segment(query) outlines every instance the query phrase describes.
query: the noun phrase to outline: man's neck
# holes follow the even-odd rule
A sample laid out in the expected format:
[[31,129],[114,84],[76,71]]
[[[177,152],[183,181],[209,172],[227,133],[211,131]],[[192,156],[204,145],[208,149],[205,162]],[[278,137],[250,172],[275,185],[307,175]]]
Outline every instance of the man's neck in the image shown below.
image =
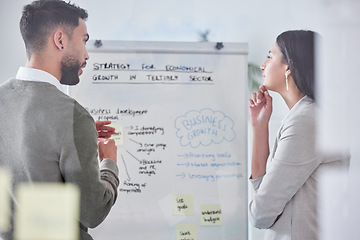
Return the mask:
[[61,72],[60,69],[57,64],[55,59],[50,57],[45,57],[37,55],[33,55],[26,63],[25,66],[29,68],[32,68],[42,70],[49,73],[57,78],[57,79],[60,83],[61,76]]

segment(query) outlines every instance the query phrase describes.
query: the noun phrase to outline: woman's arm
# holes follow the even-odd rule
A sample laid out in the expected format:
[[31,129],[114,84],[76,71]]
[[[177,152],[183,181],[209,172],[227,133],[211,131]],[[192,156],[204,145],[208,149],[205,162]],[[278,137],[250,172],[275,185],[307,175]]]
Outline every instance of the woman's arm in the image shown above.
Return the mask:
[[266,172],[266,165],[269,154],[269,139],[268,141],[269,133],[268,126],[272,111],[272,98],[267,91],[264,86],[260,86],[260,91],[253,93],[252,97],[249,101],[250,118],[253,130],[253,140],[252,161],[252,165],[251,178],[254,179],[264,176]]
[[[313,107],[304,105],[286,120],[280,129],[279,133],[274,145],[274,153],[271,155],[272,161],[264,177],[257,180],[252,180],[255,191],[253,197],[249,204],[249,214],[250,220],[255,227],[260,228],[270,228],[282,215],[285,219],[291,216],[291,210],[286,211],[286,206],[293,207],[289,202],[295,196],[308,180],[310,176],[323,160],[316,149],[316,135],[314,114]],[[313,199],[316,194],[316,188],[312,179],[306,186],[300,195],[301,203],[297,202],[297,204],[315,204]],[[283,216],[284,211],[286,216]]]

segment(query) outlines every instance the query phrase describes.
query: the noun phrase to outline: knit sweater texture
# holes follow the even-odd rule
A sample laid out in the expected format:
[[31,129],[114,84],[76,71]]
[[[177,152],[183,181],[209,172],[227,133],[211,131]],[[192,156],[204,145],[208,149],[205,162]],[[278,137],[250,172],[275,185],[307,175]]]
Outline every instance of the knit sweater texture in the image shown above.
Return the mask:
[[[53,183],[72,183],[78,186],[81,194],[80,207],[80,239],[93,239],[87,232],[87,229],[96,227],[104,220],[116,200],[119,182],[118,175],[118,167],[112,159],[105,159],[99,164],[97,148],[97,133],[94,121],[87,111],[81,105],[49,83],[11,79],[0,86],[0,167],[6,168],[11,171],[13,184],[11,192],[13,203],[16,202],[15,190],[17,185],[24,182],[31,183],[42,182]],[[0,232],[0,239],[8,240],[13,238],[12,229],[7,232]]]

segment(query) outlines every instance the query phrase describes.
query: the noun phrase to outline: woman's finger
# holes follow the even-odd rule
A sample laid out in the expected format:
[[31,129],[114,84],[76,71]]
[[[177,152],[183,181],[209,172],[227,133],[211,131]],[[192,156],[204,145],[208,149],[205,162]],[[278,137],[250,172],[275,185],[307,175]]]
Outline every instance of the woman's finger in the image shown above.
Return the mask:
[[249,99],[249,105],[250,107],[254,107],[255,105],[254,101],[251,99]]
[[256,94],[256,104],[262,103],[264,98],[264,93],[261,91],[257,91]]

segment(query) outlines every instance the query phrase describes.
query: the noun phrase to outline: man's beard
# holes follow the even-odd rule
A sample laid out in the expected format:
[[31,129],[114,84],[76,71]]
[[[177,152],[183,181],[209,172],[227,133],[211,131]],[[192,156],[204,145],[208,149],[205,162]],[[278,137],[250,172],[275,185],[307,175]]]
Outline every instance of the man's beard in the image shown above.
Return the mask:
[[61,84],[66,85],[70,85],[70,86],[78,84],[80,80],[79,77],[79,71],[81,68],[85,63],[81,64],[80,61],[68,56],[64,56],[61,62],[61,67],[62,77],[60,81]]

